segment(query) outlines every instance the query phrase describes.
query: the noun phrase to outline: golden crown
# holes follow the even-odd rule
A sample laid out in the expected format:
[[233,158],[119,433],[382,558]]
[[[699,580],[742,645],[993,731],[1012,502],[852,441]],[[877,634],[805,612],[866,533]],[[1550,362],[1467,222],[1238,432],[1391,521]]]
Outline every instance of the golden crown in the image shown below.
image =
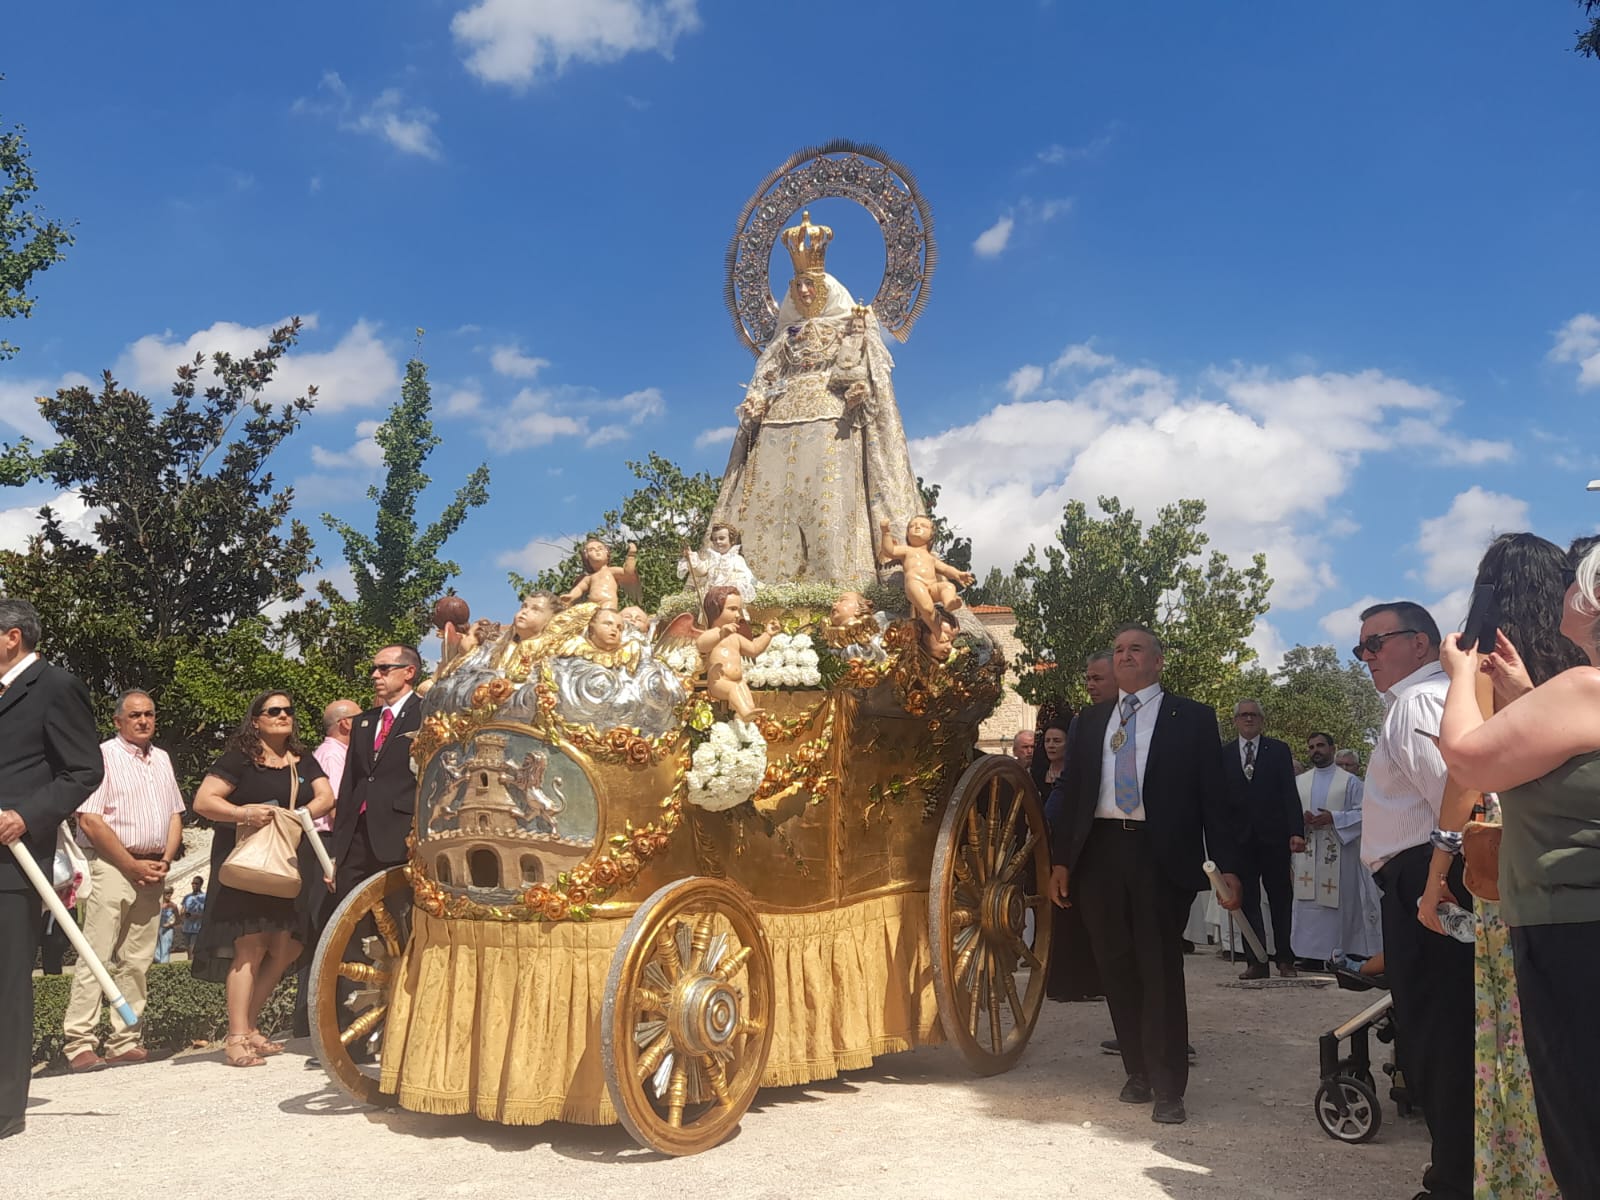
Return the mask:
[[833,230],[826,226],[813,225],[809,220],[809,211],[802,213],[801,224],[783,231],[781,237],[791,257],[796,274],[822,274],[825,269],[825,260],[827,248],[833,237]]

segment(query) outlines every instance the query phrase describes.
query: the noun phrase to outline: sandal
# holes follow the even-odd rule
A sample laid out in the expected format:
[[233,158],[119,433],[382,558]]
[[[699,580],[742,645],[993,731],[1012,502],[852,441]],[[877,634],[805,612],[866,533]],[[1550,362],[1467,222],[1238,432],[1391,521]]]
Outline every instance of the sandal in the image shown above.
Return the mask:
[[265,1065],[265,1059],[256,1053],[251,1044],[251,1034],[241,1034],[239,1035],[229,1035],[224,1039],[225,1063],[231,1067],[252,1067]]
[[246,1037],[248,1038],[252,1049],[256,1054],[262,1057],[268,1057],[283,1053],[285,1048],[284,1044],[269,1040],[258,1030],[252,1030]]

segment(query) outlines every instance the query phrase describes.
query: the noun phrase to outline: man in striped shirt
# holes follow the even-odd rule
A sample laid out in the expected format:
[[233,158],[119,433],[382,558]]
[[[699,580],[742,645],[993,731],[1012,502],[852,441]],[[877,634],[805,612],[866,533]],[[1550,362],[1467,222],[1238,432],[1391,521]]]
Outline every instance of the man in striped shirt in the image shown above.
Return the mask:
[[[114,716],[117,735],[101,744],[105,780],[78,810],[79,832],[91,851],[91,890],[83,905],[83,933],[106,965],[135,1013],[142,1013],[146,997],[146,977],[158,940],[162,891],[170,865],[181,851],[184,805],[167,752],[152,744],[156,725],[154,701],[144,692],[130,691],[119,698]],[[98,982],[81,959],[74,973],[64,1024],[65,1054],[73,1072],[143,1062],[148,1058],[137,1031],[129,1029],[114,1011],[104,1059],[96,1051],[95,1029],[99,1022],[103,997]]]

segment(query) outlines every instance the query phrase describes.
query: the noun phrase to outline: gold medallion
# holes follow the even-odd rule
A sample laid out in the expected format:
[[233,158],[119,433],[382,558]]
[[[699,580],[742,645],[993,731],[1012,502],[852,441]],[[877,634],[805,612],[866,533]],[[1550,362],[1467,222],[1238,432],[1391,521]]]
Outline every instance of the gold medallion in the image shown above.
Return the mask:
[[1110,746],[1113,752],[1119,751],[1126,742],[1127,738],[1124,730],[1120,729],[1114,732],[1110,740]]

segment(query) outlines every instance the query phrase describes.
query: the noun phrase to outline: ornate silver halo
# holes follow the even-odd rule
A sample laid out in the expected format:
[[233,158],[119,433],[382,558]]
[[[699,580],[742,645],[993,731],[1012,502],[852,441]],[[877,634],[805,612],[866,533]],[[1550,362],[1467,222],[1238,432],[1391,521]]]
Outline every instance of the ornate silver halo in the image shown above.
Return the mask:
[[770,259],[776,240],[790,217],[819,198],[846,198],[861,204],[878,222],[885,242],[885,267],[882,282],[872,304],[878,321],[902,343],[926,305],[937,256],[931,212],[910,171],[878,147],[842,139],[799,151],[765,179],[741,211],[738,227],[728,249],[724,297],[740,340],[758,355],[775,333],[778,310],[769,280]]

